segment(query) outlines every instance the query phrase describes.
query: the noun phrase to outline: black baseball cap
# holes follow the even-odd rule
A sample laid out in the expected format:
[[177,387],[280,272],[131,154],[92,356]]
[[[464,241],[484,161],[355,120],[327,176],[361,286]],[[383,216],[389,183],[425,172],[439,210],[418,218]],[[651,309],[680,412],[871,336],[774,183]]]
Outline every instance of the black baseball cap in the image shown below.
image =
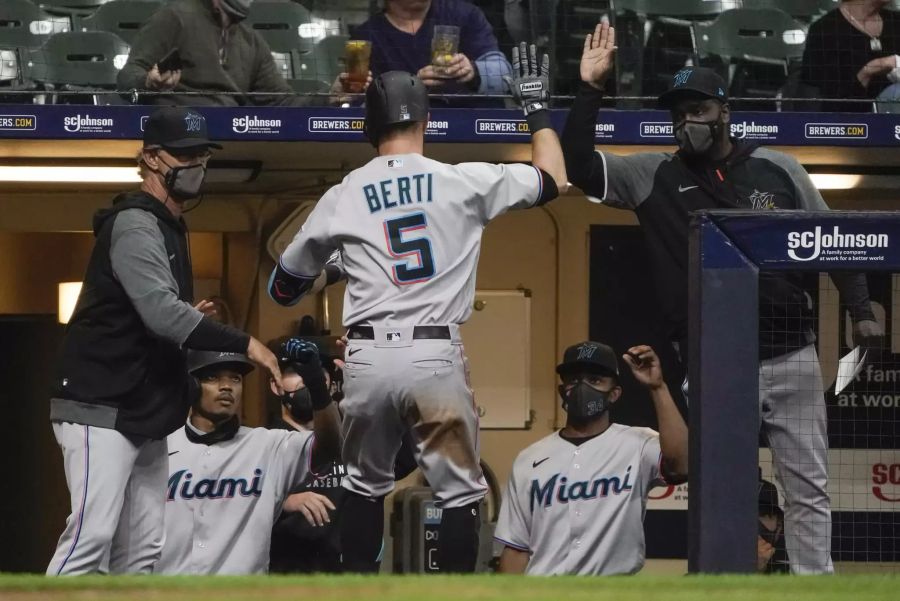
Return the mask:
[[664,109],[671,109],[682,94],[689,92],[728,103],[727,85],[723,78],[712,69],[703,67],[688,67],[681,70],[673,76],[670,88],[658,97],[658,107]]
[[556,368],[557,373],[561,375],[578,371],[583,371],[618,377],[619,373],[617,357],[612,348],[604,344],[590,341],[586,341],[567,348],[564,354],[563,361]]
[[188,371],[192,374],[196,374],[209,368],[231,368],[243,375],[245,375],[254,369],[255,365],[245,354],[229,352],[191,350],[188,354]]
[[150,115],[144,127],[144,147],[161,147],[167,150],[180,150],[209,148],[222,149],[221,145],[211,142],[208,138],[206,119],[198,112],[189,108],[177,106],[169,106],[160,108]]

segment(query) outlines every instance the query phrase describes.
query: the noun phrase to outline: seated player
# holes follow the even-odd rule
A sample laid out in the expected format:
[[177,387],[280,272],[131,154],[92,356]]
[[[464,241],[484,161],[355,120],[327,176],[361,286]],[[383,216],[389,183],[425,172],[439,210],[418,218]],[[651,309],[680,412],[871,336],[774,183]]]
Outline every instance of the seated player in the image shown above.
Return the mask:
[[[341,571],[338,524],[345,496],[342,486],[343,477],[347,474],[346,465],[336,460],[309,473],[300,485],[291,490],[272,532],[270,559],[270,571],[278,573],[333,573]],[[283,359],[280,363],[285,393],[279,394],[273,382],[270,386],[281,402],[283,427],[290,430],[303,431],[312,429],[314,425],[312,404],[299,369],[292,361]],[[343,360],[323,357],[325,379],[332,398],[338,406],[342,396],[339,384]],[[401,480],[417,468],[409,437],[405,436],[395,463],[395,479]]]
[[595,342],[585,342],[568,348],[557,370],[562,382],[559,389],[567,416],[566,427],[522,450],[514,463],[494,538],[504,545],[499,572],[535,575],[605,575],[637,573],[644,565],[644,541],[643,518],[650,489],[658,485],[684,482],[688,468],[688,429],[664,382],[658,358],[650,346],[633,346],[624,357],[636,380],[649,389],[658,419],[659,431],[610,423],[609,408],[622,396],[617,359],[611,347]]
[[155,572],[166,574],[247,574],[268,572],[271,529],[290,490],[305,480],[313,470],[331,463],[340,453],[340,420],[338,412],[328,393],[317,349],[314,344],[292,338],[282,346],[282,356],[290,359],[302,376],[309,394],[314,424],[312,433],[242,427],[239,420],[244,376],[254,367],[242,354],[193,351],[189,357],[190,372],[200,381],[201,395],[192,408],[186,426],[168,437],[169,463],[166,515],[166,539]]

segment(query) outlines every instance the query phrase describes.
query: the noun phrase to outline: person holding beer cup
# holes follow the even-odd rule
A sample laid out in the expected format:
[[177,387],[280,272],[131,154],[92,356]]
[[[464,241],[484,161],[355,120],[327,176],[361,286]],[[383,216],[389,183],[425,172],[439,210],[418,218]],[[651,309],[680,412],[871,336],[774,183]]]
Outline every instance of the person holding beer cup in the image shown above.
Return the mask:
[[[370,42],[370,69],[375,75],[394,70],[406,71],[417,75],[434,94],[506,94],[502,77],[511,73],[511,66],[499,49],[497,39],[483,12],[476,6],[460,0],[384,0],[384,10],[358,27],[355,37],[360,41]],[[472,102],[455,98],[446,103],[452,106],[472,106]]]

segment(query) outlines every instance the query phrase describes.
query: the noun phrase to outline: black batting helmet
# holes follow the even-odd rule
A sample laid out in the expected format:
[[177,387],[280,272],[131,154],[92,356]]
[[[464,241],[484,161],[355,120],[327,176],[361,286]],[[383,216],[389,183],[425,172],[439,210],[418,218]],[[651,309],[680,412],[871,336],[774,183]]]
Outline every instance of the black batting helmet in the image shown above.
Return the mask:
[[254,369],[254,363],[244,354],[230,352],[204,351],[192,350],[188,352],[188,369],[189,373],[195,376],[208,369],[225,367],[232,368],[239,373],[245,375]]
[[388,126],[413,122],[426,122],[428,118],[429,105],[427,89],[419,78],[407,72],[399,71],[391,71],[377,76],[367,89],[366,99],[365,133],[373,146],[377,146],[379,139]]

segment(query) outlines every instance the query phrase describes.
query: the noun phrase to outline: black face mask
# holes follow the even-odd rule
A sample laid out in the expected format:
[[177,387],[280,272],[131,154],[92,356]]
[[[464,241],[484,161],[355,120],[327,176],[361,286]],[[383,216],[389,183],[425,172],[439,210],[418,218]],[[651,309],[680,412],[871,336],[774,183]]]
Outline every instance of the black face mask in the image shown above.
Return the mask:
[[721,128],[724,124],[720,117],[712,121],[682,121],[674,126],[674,134],[680,150],[687,155],[695,156],[707,153],[719,139]]
[[611,405],[610,399],[611,391],[599,391],[583,380],[579,380],[572,388],[567,390],[565,385],[559,385],[559,392],[563,401],[562,406],[569,416],[576,420],[584,420],[596,418],[608,410]]
[[300,424],[305,424],[313,419],[313,410],[309,389],[303,388],[296,391],[283,394],[279,397],[283,405],[288,408],[293,419]]
[[161,160],[159,160],[171,169],[164,176],[165,186],[171,197],[178,202],[183,202],[190,199],[198,197],[206,175],[206,166],[202,163],[194,165],[173,167]]
[[235,415],[230,418],[222,422],[216,424],[214,430],[208,433],[200,434],[196,432],[190,427],[186,425],[185,428],[186,435],[189,441],[196,444],[212,445],[218,442],[229,440],[235,436],[239,430],[240,424],[238,417]]

